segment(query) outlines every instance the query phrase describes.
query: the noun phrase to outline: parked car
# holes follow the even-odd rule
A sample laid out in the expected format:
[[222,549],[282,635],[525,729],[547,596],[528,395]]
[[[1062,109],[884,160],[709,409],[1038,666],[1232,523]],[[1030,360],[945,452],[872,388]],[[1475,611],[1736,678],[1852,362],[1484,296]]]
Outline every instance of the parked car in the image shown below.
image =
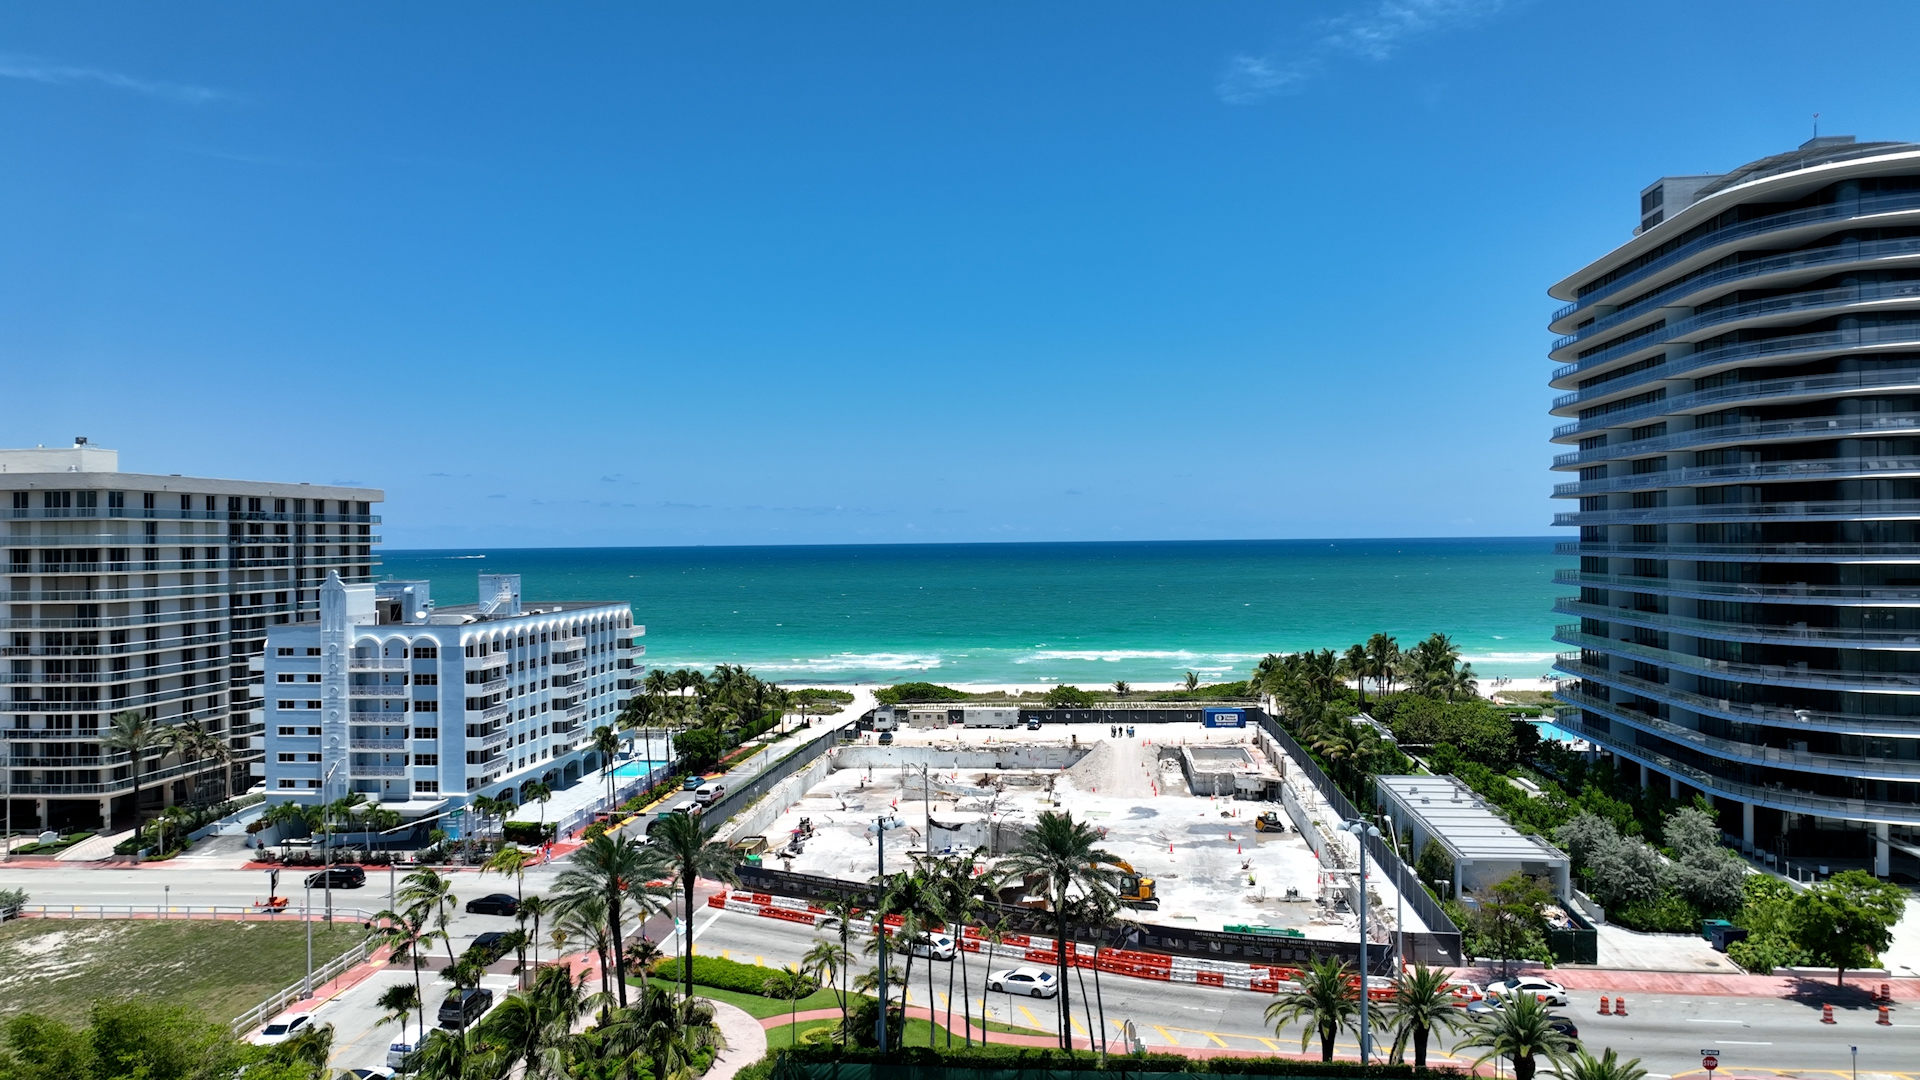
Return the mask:
[[479,934],[463,954],[463,958],[472,958],[474,962],[483,967],[491,964],[501,958],[505,952],[506,933],[496,931]]
[[312,889],[339,888],[349,889],[363,887],[366,882],[365,870],[357,866],[335,866],[307,876],[305,880],[305,887]]
[[1026,724],[1026,729],[1032,731],[1037,731],[1041,729],[1041,720],[1037,716],[1033,717],[1029,717]]
[[465,906],[466,912],[471,913],[496,915],[512,917],[517,914],[519,902],[512,894],[495,893],[469,901]]
[[1053,997],[1059,992],[1054,972],[1031,966],[1022,966],[989,973],[987,985],[989,990],[1037,998]]
[[1549,1018],[1549,1024],[1553,1029],[1569,1039],[1577,1043],[1579,1039],[1579,1031],[1577,1025],[1569,1018],[1563,1016],[1555,1015]]
[[701,785],[695,792],[695,800],[698,805],[709,806],[721,799],[725,793],[724,785],[717,781]]
[[662,811],[649,821],[646,828],[646,835],[651,836],[660,822],[670,815],[690,815],[694,808],[687,805],[681,805]]
[[894,742],[894,731],[883,731],[879,733],[877,741],[879,745],[892,745]]
[[372,1067],[363,1067],[347,1070],[344,1075],[355,1080],[392,1080],[394,1073],[390,1068]]
[[1498,998],[1522,995],[1533,996],[1551,1005],[1570,1006],[1570,997],[1566,988],[1558,983],[1536,976],[1516,976],[1489,983],[1484,991],[1488,998]]
[[251,1041],[258,1045],[273,1045],[281,1043],[306,1030],[312,1018],[310,1014],[302,1013],[283,1017],[266,1024]]
[[951,936],[941,933],[931,933],[922,931],[911,944],[911,953],[919,957],[950,961],[954,959],[956,954],[956,942]]
[[683,783],[683,790],[688,791],[694,791],[701,787],[705,782],[705,778],[698,774],[687,776]]
[[438,1025],[443,1028],[462,1029],[480,1018],[492,1005],[494,996],[492,991],[484,988],[455,989],[448,994],[441,1005],[437,1015]]
[[404,1041],[398,1041],[390,1044],[387,1054],[386,1064],[390,1069],[399,1070],[408,1068],[410,1060],[416,1049],[414,1044]]

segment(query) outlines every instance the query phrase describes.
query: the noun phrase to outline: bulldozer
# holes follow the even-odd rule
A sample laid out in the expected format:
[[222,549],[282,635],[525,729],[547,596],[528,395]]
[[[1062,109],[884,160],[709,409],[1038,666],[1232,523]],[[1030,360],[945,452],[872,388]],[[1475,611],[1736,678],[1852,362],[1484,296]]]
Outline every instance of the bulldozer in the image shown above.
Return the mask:
[[1110,864],[1120,872],[1117,877],[1118,899],[1128,907],[1145,910],[1158,910],[1159,902],[1155,893],[1155,883],[1153,879],[1140,874],[1125,860],[1117,860]]
[[1255,822],[1255,832],[1262,832],[1283,833],[1287,831],[1287,827],[1281,815],[1276,811],[1265,811],[1258,815]]

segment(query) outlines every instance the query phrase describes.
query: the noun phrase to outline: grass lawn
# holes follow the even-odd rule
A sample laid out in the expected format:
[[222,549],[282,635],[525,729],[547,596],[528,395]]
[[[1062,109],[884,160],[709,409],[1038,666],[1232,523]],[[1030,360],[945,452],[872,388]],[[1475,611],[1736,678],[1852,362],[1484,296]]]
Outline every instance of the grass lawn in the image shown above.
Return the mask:
[[[0,925],[0,1017],[31,1011],[73,1023],[85,1023],[93,1000],[154,995],[198,1008],[212,1020],[224,1022],[246,1011],[274,992],[299,980],[305,971],[306,945],[305,926],[298,923],[19,919]],[[358,923],[313,926],[314,957],[316,966],[342,953],[363,935]]]
[[[788,1014],[791,1009],[802,1012],[814,1009],[839,1008],[839,1000],[835,992],[823,988],[791,1005],[785,1000],[742,992],[710,987],[695,983],[696,996],[733,1004],[758,1019]],[[849,1002],[849,1007],[856,1007],[859,995],[855,995]],[[629,980],[630,984],[638,985],[638,980]],[[677,990],[680,983],[672,983]]]
[[[838,1019],[805,1021],[795,1025],[780,1025],[766,1031],[769,1050],[792,1046],[796,1035],[804,1037],[808,1032],[817,1030],[831,1032],[838,1027]],[[945,1048],[946,1030],[943,1026],[930,1023],[926,1020],[910,1018],[907,1022],[903,1046],[927,1046],[930,1035],[936,1040],[936,1045]],[[993,1031],[1032,1035],[1045,1033],[1028,1028],[1010,1026],[995,1022],[990,1026]],[[958,1031],[953,1036],[955,1048],[965,1044],[962,1035]],[[828,1036],[814,1036],[818,1040]]]

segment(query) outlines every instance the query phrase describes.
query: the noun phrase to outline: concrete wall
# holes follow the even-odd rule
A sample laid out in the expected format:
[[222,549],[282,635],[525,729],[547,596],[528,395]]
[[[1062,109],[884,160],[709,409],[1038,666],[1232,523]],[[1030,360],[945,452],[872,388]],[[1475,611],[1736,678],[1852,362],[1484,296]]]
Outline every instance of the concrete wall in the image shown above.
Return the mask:
[[1010,743],[990,748],[947,749],[934,747],[890,746],[843,746],[830,751],[835,767],[840,769],[917,767],[924,765],[940,769],[1065,769],[1076,763],[1090,751],[1091,747],[1053,746]]
[[[833,767],[830,756],[822,755],[773,787],[765,797],[752,804],[726,824],[715,837],[727,842],[747,836],[760,835],[788,808],[799,801],[809,789],[826,777]],[[770,844],[776,849],[782,846],[784,837],[769,837]]]

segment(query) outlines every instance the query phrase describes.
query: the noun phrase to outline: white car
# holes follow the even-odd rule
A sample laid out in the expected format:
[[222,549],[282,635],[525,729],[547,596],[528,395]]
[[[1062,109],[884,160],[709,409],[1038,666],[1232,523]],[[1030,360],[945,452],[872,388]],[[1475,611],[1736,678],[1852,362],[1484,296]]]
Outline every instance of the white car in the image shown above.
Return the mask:
[[407,1067],[410,1056],[414,1053],[415,1047],[412,1043],[403,1040],[391,1043],[389,1047],[386,1062],[388,1068],[397,1070]]
[[281,1043],[306,1030],[311,1020],[311,1014],[301,1013],[277,1019],[265,1025],[251,1041],[257,1045],[275,1045]]
[[949,961],[954,960],[956,953],[956,942],[951,936],[940,933],[923,933],[911,945],[912,955],[919,957]]
[[1049,998],[1057,995],[1058,987],[1054,972],[1028,965],[989,973],[987,985],[989,990],[1037,998]]
[[1535,976],[1518,976],[1489,983],[1484,991],[1488,998],[1498,998],[1528,996],[1537,998],[1550,1005],[1570,1006],[1570,995],[1565,987],[1549,980]]

